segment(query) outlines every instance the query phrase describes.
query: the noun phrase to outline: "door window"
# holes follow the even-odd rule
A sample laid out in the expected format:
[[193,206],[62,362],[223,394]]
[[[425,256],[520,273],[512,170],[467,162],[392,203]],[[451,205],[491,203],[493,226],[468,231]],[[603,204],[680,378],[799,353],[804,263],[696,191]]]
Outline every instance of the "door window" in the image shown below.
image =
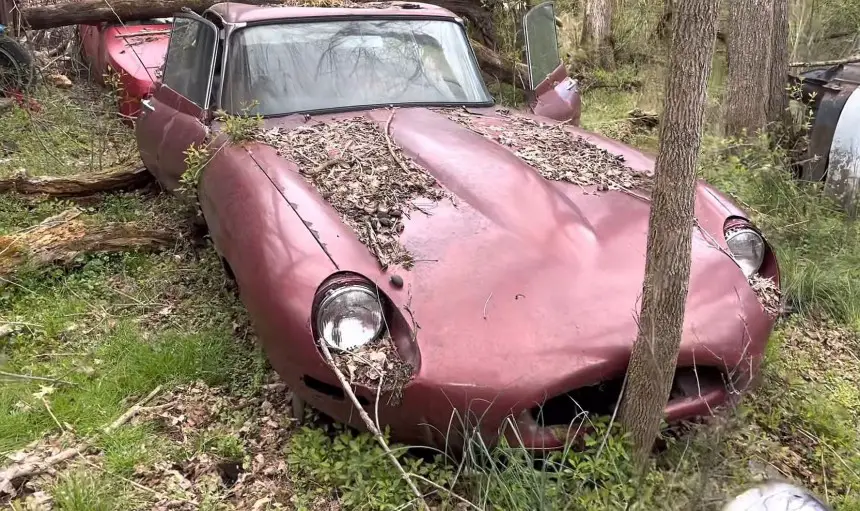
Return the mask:
[[545,2],[533,8],[525,14],[523,22],[526,42],[526,50],[531,86],[532,90],[555,70],[561,62],[557,39],[553,2]]
[[175,17],[171,34],[162,82],[168,87],[202,108],[209,108],[209,94],[217,41],[217,28],[206,19],[194,17]]

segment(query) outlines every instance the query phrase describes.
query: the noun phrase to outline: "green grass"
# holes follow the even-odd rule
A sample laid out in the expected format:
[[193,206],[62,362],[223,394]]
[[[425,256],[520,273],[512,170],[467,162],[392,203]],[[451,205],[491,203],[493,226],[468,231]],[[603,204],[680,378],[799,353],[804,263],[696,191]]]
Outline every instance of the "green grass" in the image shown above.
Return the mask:
[[39,105],[39,111],[17,108],[0,116],[0,177],[7,177],[22,169],[30,175],[65,175],[98,171],[135,164],[139,161],[132,131],[119,120],[113,107],[113,97],[90,87],[76,87],[68,91],[47,87],[34,92],[34,98]]

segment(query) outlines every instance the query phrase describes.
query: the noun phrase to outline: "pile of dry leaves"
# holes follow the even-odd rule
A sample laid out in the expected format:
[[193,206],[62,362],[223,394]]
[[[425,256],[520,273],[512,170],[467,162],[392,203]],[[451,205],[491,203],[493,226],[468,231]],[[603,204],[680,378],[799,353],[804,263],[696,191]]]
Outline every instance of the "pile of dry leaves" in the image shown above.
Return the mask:
[[409,382],[413,374],[413,367],[400,357],[390,335],[386,334],[377,340],[362,346],[354,351],[332,349],[332,357],[336,366],[351,384],[358,384],[368,388],[388,393],[389,404],[397,404],[400,400],[403,386]]
[[328,123],[302,126],[286,131],[276,128],[260,135],[261,141],[277,148],[280,155],[291,158],[298,164],[303,175],[334,208],[357,234],[359,239],[376,256],[383,268],[396,264],[410,268],[414,259],[397,240],[404,227],[402,217],[422,208],[416,201],[438,201],[446,196],[433,177],[403,154],[388,134],[391,118],[383,129],[363,116]]
[[764,310],[768,315],[777,316],[782,312],[781,294],[778,287],[772,279],[756,274],[749,278],[750,286],[757,296]]
[[567,131],[562,124],[546,124],[521,115],[502,110],[497,111],[503,116],[504,122],[497,125],[485,122],[485,117],[461,109],[443,111],[449,118],[483,136],[511,149],[516,155],[539,171],[544,178],[555,181],[563,181],[582,186],[596,185],[599,190],[628,190],[637,189],[650,190],[652,182],[651,176],[633,170],[624,165],[622,157],[614,155]]

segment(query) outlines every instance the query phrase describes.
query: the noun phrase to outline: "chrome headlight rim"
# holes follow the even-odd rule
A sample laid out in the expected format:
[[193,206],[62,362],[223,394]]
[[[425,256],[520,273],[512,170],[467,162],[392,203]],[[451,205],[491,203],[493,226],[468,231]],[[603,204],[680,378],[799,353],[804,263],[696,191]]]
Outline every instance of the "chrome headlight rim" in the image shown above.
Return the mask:
[[[380,296],[372,286],[362,282],[350,282],[336,285],[321,290],[317,304],[314,308],[313,318],[318,340],[325,343],[331,348],[343,351],[354,351],[380,338],[384,332],[386,327],[385,311]],[[347,347],[343,346],[326,334],[325,324],[327,307],[331,306],[336,300],[352,293],[359,293],[366,296],[368,303],[376,308],[375,312],[379,319],[365,341]]]
[[[746,278],[751,278],[759,272],[764,264],[767,251],[767,244],[762,234],[748,223],[731,225],[726,228],[724,235],[729,254],[744,274]],[[732,248],[732,241],[742,235],[752,235],[756,237],[761,247],[761,254],[759,258],[751,263],[742,259]]]

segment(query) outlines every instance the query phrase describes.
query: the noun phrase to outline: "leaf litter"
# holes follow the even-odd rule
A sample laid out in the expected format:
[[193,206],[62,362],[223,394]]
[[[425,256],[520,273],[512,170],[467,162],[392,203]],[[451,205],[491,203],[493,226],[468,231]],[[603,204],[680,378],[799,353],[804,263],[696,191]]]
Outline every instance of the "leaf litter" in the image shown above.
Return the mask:
[[378,339],[352,350],[332,349],[332,358],[336,366],[346,377],[350,383],[361,385],[376,391],[389,393],[388,404],[395,405],[399,404],[402,397],[402,389],[411,379],[413,375],[413,367],[400,357],[392,338],[387,333]]
[[777,316],[783,311],[780,289],[772,279],[758,274],[753,274],[748,280],[752,289],[756,295],[764,311],[771,316]]
[[636,171],[625,165],[623,156],[614,155],[564,128],[564,123],[545,123],[502,109],[496,111],[501,115],[502,123],[494,124],[483,121],[488,116],[471,113],[465,109],[449,110],[442,111],[447,117],[472,131],[511,149],[517,156],[537,170],[545,179],[566,182],[582,186],[596,186],[598,191],[639,189],[650,192],[653,179],[650,175]]
[[449,196],[429,173],[405,155],[388,134],[394,110],[383,128],[369,119],[358,117],[313,125],[305,125],[289,130],[274,128],[261,134],[259,140],[277,149],[279,155],[289,158],[297,163],[303,176],[317,189],[325,200],[339,213],[346,224],[353,229],[359,239],[374,255],[384,269],[392,265],[401,265],[409,270],[415,259],[399,242],[399,235],[404,230],[403,217],[417,210],[426,213],[426,207]]
[[[290,407],[290,394],[284,383],[272,372],[259,392],[247,398],[201,382],[179,386],[164,395],[131,420],[131,424],[153,423],[161,437],[169,439],[171,448],[189,454],[172,460],[157,457],[137,465],[126,481],[149,496],[146,510],[196,510],[219,502],[221,508],[259,510],[266,509],[291,509],[292,488],[283,452],[293,428]],[[109,473],[103,452],[95,446],[65,466],[59,464],[44,473],[14,482],[14,488],[6,488],[5,504],[13,499],[29,510],[54,510],[51,492],[59,472],[90,471],[94,468]],[[47,436],[20,451],[6,456],[13,463],[38,463],[56,455],[79,441],[72,432],[66,431],[61,434]],[[212,438],[230,438],[234,446],[232,454],[206,446]]]

